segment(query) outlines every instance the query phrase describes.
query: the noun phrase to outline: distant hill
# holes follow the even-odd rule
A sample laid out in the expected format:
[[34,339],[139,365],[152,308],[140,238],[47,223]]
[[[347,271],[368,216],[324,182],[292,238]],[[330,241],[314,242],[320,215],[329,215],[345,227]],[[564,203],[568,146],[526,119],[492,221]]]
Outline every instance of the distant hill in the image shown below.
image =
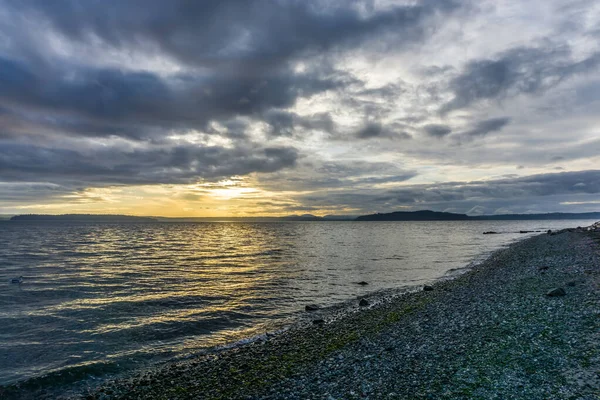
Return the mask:
[[285,216],[280,218],[281,220],[292,221],[321,221],[325,219],[311,214],[304,214],[302,215],[295,215]]
[[469,216],[465,214],[438,212],[427,210],[410,212],[402,212],[382,213],[360,216],[356,218],[356,221],[438,221],[461,220],[550,220],[573,219],[600,219],[600,212],[582,213],[556,213],[534,214],[513,214],[495,215]]
[[379,213],[361,216],[343,215],[328,215],[321,217],[310,214],[284,216],[280,217],[184,217],[177,218],[161,217],[145,217],[122,215],[76,214],[53,215],[37,214],[19,215],[11,217],[9,221],[18,221],[25,222],[29,221],[84,222],[221,222],[225,221],[234,222],[269,222],[292,221],[436,221],[489,220],[544,220],[577,219],[600,220],[600,212],[584,213],[557,213],[535,214],[516,214],[469,216],[465,214],[421,210],[419,211],[402,211],[387,213]]
[[14,216],[9,220],[14,221],[27,222],[31,221],[64,222],[157,222],[155,218],[121,215],[106,215],[84,214],[45,215],[43,214],[29,214],[27,215],[20,215]]
[[437,221],[460,220],[467,220],[470,218],[465,214],[460,214],[444,212],[439,212],[427,210],[420,210],[422,211],[407,212],[401,211],[389,213],[382,213],[360,216],[356,218],[356,221]]
[[336,221],[349,221],[354,220],[359,216],[355,215],[326,215],[322,218],[325,220]]

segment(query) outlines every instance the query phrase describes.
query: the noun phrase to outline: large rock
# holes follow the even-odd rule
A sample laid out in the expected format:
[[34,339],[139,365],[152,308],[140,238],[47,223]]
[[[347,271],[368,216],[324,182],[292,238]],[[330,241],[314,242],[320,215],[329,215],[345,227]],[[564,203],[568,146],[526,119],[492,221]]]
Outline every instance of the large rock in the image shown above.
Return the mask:
[[554,288],[546,293],[546,296],[551,297],[555,297],[564,296],[566,295],[566,291],[562,288]]
[[359,303],[359,306],[362,307],[366,307],[370,305],[370,303],[365,299],[361,299]]

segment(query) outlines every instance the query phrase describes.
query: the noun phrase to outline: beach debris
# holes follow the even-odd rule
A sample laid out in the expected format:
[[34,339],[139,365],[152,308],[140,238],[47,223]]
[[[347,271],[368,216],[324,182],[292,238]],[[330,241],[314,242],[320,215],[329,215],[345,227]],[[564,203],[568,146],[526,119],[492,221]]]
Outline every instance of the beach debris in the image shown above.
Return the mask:
[[433,286],[427,285],[426,284],[423,288],[424,291],[432,291],[434,290]]
[[320,309],[320,306],[315,304],[309,304],[305,306],[305,311],[309,312],[316,311]]
[[21,276],[17,278],[12,278],[10,281],[11,284],[21,284],[23,281],[23,277]]
[[364,298],[359,301],[359,306],[362,307],[366,307],[370,305],[369,301],[365,300],[367,299],[364,299]]
[[562,288],[554,288],[546,293],[546,296],[551,297],[555,297],[564,296],[566,295],[566,291]]
[[484,235],[493,234],[497,234],[500,232],[492,231],[485,231],[487,232],[483,232]]
[[364,286],[369,284],[369,283],[365,281],[361,281],[356,283],[359,285]]

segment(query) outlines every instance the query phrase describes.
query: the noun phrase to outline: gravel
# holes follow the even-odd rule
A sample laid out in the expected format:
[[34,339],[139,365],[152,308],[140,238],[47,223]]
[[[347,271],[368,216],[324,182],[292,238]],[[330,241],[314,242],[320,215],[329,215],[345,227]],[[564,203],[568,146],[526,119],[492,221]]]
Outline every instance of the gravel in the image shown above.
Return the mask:
[[[165,365],[105,383],[77,397],[87,399],[423,399],[600,399],[600,233],[563,231],[531,237],[495,253],[483,263],[457,278],[436,283],[433,290],[414,292],[356,309],[341,318],[318,311],[323,323],[299,327],[244,346]],[[561,288],[566,295],[547,296],[550,290]],[[3,395],[10,399],[16,393],[8,391]],[[43,394],[37,393],[33,398],[44,398]]]

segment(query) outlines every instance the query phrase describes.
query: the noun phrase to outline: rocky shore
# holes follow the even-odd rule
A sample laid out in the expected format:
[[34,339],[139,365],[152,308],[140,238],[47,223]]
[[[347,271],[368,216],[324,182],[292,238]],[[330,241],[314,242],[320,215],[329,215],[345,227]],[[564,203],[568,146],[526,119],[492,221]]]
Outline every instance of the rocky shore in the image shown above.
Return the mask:
[[[171,364],[108,382],[77,397],[87,399],[425,399],[600,399],[600,228],[554,232],[526,239],[494,253],[489,259],[456,279],[439,282],[424,290],[392,298],[379,304],[365,303],[340,319],[321,310],[313,311],[315,323],[236,348]],[[14,387],[1,394],[0,398],[56,398],[40,392],[29,394]]]

